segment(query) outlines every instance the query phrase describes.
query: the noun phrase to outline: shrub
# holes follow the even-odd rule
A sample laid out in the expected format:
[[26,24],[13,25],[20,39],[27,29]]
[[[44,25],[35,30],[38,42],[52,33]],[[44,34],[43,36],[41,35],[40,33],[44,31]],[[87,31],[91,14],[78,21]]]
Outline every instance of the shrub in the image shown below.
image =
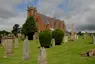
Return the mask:
[[45,30],[39,33],[39,37],[40,45],[43,47],[50,47],[51,43],[52,35],[50,31],[49,30]]
[[60,45],[62,42],[64,34],[64,31],[60,30],[61,29],[57,29],[52,32],[52,36],[55,40],[55,44],[58,45]]

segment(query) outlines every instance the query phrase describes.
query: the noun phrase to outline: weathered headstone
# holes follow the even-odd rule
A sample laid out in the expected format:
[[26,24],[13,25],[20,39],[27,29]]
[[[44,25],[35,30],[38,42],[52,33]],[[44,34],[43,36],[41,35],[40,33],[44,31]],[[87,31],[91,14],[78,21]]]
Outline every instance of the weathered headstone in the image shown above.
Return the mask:
[[33,40],[36,40],[36,37],[34,33],[33,38]]
[[5,39],[3,35],[2,40],[2,45],[4,48],[5,43]]
[[95,44],[95,36],[93,34],[93,44]]
[[14,51],[13,50],[13,37],[11,36],[9,36],[5,38],[4,43],[5,53],[4,58],[7,58],[9,56],[13,56]]
[[15,37],[15,48],[18,48],[19,46],[18,39],[19,38]]
[[87,37],[85,33],[84,35],[84,39],[88,38]]
[[5,45],[5,40],[6,36],[3,35],[2,40],[2,44],[4,48]]
[[69,33],[68,36],[68,40],[71,40],[71,37]]
[[75,32],[75,40],[79,39],[78,38],[78,36]]
[[38,60],[37,64],[47,64],[46,55],[46,49],[44,47],[40,47],[39,56],[38,55]]
[[29,60],[30,59],[29,52],[29,43],[27,35],[25,41],[24,39],[23,50],[23,60]]
[[76,37],[77,41],[79,38],[78,34]]
[[55,47],[55,39],[52,39],[52,47]]
[[87,31],[84,35],[84,39],[87,39],[88,38],[88,34]]
[[65,35],[64,38],[64,43],[67,43],[68,41],[68,36]]
[[71,36],[71,40],[74,41],[75,40],[74,29],[74,24],[72,24]]

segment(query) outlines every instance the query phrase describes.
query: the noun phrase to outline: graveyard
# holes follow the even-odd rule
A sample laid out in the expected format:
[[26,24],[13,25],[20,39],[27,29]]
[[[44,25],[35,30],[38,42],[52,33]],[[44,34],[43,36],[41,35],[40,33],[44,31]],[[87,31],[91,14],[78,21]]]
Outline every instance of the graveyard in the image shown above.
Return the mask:
[[[95,45],[91,44],[92,40],[92,38],[90,37],[87,39],[83,39],[83,37],[80,37],[78,40],[74,41],[70,41],[66,43],[62,43],[62,45],[57,45],[55,48],[51,47],[46,49],[47,53],[47,60],[48,64],[93,64],[95,63],[94,58],[95,60],[95,57],[84,57],[80,56],[80,53],[85,52],[91,49],[94,49],[95,47]],[[30,63],[35,64],[37,64],[37,60],[39,49],[39,47],[40,45],[38,40],[33,40],[29,41],[30,43],[29,47],[29,51],[30,59],[28,60],[22,60],[23,52],[23,42],[20,38],[19,41],[19,47],[14,49],[14,56],[9,56],[7,59],[3,58],[4,54],[4,48],[0,48],[0,64],[32,64]]]
[[1,6],[0,7],[0,64],[95,64],[95,21],[94,14],[95,16],[94,10],[95,12],[95,5],[94,0],[89,1],[81,0],[70,0],[72,1],[66,0],[28,0],[4,0],[0,2]]

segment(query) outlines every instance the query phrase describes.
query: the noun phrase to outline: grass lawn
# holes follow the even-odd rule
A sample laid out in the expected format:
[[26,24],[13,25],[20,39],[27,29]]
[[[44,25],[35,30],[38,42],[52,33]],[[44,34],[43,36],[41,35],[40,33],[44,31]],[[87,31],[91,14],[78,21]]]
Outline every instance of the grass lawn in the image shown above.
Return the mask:
[[[90,44],[91,40],[91,38],[86,39],[86,40],[81,38],[80,39],[74,42],[63,43],[62,45],[57,46],[54,48],[48,48],[47,51],[47,56],[48,64],[95,64],[95,57],[83,57],[79,55],[80,53],[88,51],[90,49],[94,49],[95,47],[95,45],[94,44]],[[23,51],[23,41],[20,41],[19,47],[18,49],[14,49],[15,55],[11,57],[8,57],[8,59],[5,59],[1,57],[4,55],[4,49],[2,48],[0,48],[0,64],[37,64],[37,58],[39,49],[38,46],[39,48],[39,43],[36,42],[36,40],[34,41],[30,41],[30,55],[31,59],[27,61],[23,61],[22,59]]]

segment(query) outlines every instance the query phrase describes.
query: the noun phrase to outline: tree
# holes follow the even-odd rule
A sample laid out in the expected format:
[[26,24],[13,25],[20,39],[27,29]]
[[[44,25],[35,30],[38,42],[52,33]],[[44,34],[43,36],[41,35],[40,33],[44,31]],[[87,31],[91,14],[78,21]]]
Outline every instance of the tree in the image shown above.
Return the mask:
[[26,21],[23,25],[22,27],[22,31],[21,32],[26,35],[27,35],[29,40],[32,40],[33,38],[34,33],[37,32],[37,28],[36,21],[34,18],[35,17],[29,16],[31,17],[28,17]]
[[0,30],[0,34],[2,34],[5,35],[3,34],[8,35],[10,32],[3,30],[1,32]]
[[13,27],[12,33],[15,34],[15,37],[19,31],[20,27],[19,29],[19,24],[15,24]]
[[82,34],[80,30],[78,33],[78,35],[80,35],[81,37]]

